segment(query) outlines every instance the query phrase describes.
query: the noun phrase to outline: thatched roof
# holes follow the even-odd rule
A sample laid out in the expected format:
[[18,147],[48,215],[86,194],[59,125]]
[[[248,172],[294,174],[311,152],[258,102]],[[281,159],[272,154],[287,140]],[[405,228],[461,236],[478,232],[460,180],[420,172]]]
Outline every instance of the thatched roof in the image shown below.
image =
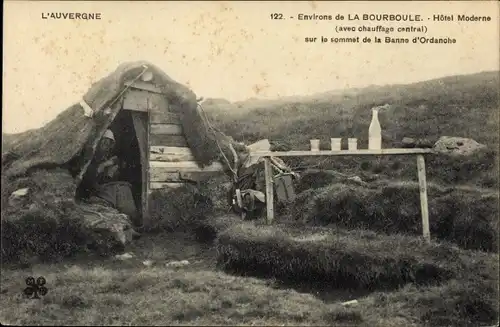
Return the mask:
[[135,81],[144,72],[145,67],[152,72],[154,77],[151,83],[162,90],[169,104],[180,117],[188,144],[192,150],[195,160],[202,166],[207,165],[218,159],[225,164],[221,157],[221,147],[231,164],[233,163],[233,153],[229,148],[229,144],[233,144],[237,151],[247,152],[245,148],[235,142],[229,137],[208,127],[207,121],[198,107],[196,95],[185,86],[175,81],[151,63],[143,61],[121,64],[114,72],[93,84],[82,98],[95,111],[92,117],[85,116],[83,105],[75,104],[65,110],[45,126],[19,134],[7,142],[7,149],[2,151],[2,169],[7,177],[14,177],[23,175],[33,168],[51,168],[65,165],[72,161],[77,163],[77,178],[80,179],[93,156],[96,147],[103,134],[121,108],[122,100],[127,88],[126,83]]

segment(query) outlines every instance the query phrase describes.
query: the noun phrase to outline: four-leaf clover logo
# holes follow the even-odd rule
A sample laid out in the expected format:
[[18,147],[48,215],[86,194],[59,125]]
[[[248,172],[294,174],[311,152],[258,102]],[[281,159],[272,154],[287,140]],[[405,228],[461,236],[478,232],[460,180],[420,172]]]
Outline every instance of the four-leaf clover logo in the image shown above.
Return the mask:
[[25,279],[25,281],[27,286],[24,290],[24,294],[28,297],[34,299],[40,299],[39,295],[44,296],[47,294],[48,290],[45,286],[46,282],[46,281],[44,277],[38,277],[35,281],[35,278],[31,276]]

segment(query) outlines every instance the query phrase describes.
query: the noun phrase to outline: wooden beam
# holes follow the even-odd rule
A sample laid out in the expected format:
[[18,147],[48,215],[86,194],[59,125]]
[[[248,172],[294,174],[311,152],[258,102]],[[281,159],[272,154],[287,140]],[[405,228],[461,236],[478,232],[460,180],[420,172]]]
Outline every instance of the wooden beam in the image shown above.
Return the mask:
[[183,135],[183,130],[181,125],[177,124],[151,124],[150,129],[151,133],[153,134],[174,135]]
[[[142,184],[143,188],[142,195],[143,217],[143,225],[148,227],[152,225],[152,220],[149,208],[149,201],[150,187],[149,172],[150,152],[146,150],[147,162],[143,164],[146,166],[142,168],[143,172],[142,176],[143,176]],[[147,127],[146,135],[146,139],[147,143],[142,145],[146,147],[149,143],[150,131],[150,124],[146,122],[146,129]]]
[[220,162],[215,162],[208,166],[202,168],[194,161],[171,162],[155,161],[150,161],[150,169],[157,169],[155,168],[161,169],[165,171],[172,171],[170,172],[180,171],[224,171],[224,167]]
[[150,152],[150,160],[155,161],[177,162],[182,161],[194,161],[194,157],[193,154],[177,153],[158,153]]
[[424,155],[420,154],[417,157],[417,164],[419,184],[420,195],[421,213],[422,220],[423,236],[427,242],[430,242],[430,231],[429,222],[428,203],[427,192],[426,175]]
[[151,153],[162,154],[193,154],[191,148],[187,147],[179,147],[159,146],[150,146],[150,151]]
[[186,138],[182,135],[172,135],[158,134],[154,134],[150,133],[149,136],[149,142],[150,146],[156,146],[179,147],[188,147],[188,144]]
[[173,162],[182,161],[194,161],[195,159],[191,148],[187,147],[179,147],[157,146],[150,146],[150,157],[152,161],[169,161]]
[[163,183],[170,183],[185,182],[189,181],[194,182],[198,182],[205,181],[209,179],[223,175],[223,172],[219,171],[186,171],[174,172],[157,167],[150,170],[149,178],[150,182]]
[[186,181],[201,182],[216,177],[220,176],[224,173],[221,171],[197,171],[193,172],[180,172],[180,177],[181,181]]
[[435,152],[430,149],[417,149],[413,148],[409,149],[403,148],[395,148],[391,149],[371,150],[366,149],[356,150],[347,150],[333,151],[329,150],[313,151],[257,151],[249,153],[253,157],[264,157],[268,156],[279,157],[310,156],[344,156],[367,155],[401,155],[424,154],[430,154]]
[[266,197],[267,219],[267,223],[270,224],[273,222],[274,218],[274,195],[272,169],[271,164],[268,158],[264,158],[265,168],[265,175]]

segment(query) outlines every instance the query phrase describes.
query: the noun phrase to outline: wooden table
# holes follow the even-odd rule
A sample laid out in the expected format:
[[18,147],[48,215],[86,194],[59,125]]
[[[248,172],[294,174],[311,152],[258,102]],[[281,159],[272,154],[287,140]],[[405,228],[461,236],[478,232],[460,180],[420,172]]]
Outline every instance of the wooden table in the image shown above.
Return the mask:
[[409,148],[391,148],[393,149],[370,150],[366,149],[333,151],[329,150],[311,151],[256,151],[251,153],[251,156],[264,158],[265,166],[266,196],[267,221],[270,225],[274,219],[274,196],[273,177],[271,165],[268,157],[293,157],[316,156],[369,156],[392,155],[415,155],[417,158],[417,168],[419,184],[421,210],[423,233],[423,237],[430,242],[429,214],[428,211],[427,187],[424,155],[434,153],[433,149]]

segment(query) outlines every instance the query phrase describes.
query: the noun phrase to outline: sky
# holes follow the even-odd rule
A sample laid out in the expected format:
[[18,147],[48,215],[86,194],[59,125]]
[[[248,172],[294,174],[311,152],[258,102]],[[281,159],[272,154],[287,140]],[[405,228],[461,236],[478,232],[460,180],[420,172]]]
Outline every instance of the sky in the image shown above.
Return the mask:
[[[121,63],[127,61],[146,60],[161,68],[173,79],[188,86],[199,96],[239,101],[249,98],[272,98],[295,95],[306,95],[333,90],[377,84],[410,83],[444,76],[499,70],[499,2],[310,2],[164,2],[78,2],[55,2],[5,1],[4,6],[4,35],[2,124],[5,133],[16,133],[42,126],[82,97],[92,83],[112,72]],[[305,37],[385,36],[379,33],[338,34],[335,29],[339,26],[362,26],[426,26],[427,34],[394,33],[395,37],[431,36],[456,38],[456,44],[373,44],[305,43]],[[353,21],[301,21],[296,18],[300,14],[358,15],[376,13],[421,14],[425,21],[417,23]],[[53,20],[40,18],[51,12],[100,12],[102,20]],[[432,22],[433,14],[463,14],[492,17],[490,22],[456,22]],[[271,13],[283,13],[284,20],[271,20]]]

